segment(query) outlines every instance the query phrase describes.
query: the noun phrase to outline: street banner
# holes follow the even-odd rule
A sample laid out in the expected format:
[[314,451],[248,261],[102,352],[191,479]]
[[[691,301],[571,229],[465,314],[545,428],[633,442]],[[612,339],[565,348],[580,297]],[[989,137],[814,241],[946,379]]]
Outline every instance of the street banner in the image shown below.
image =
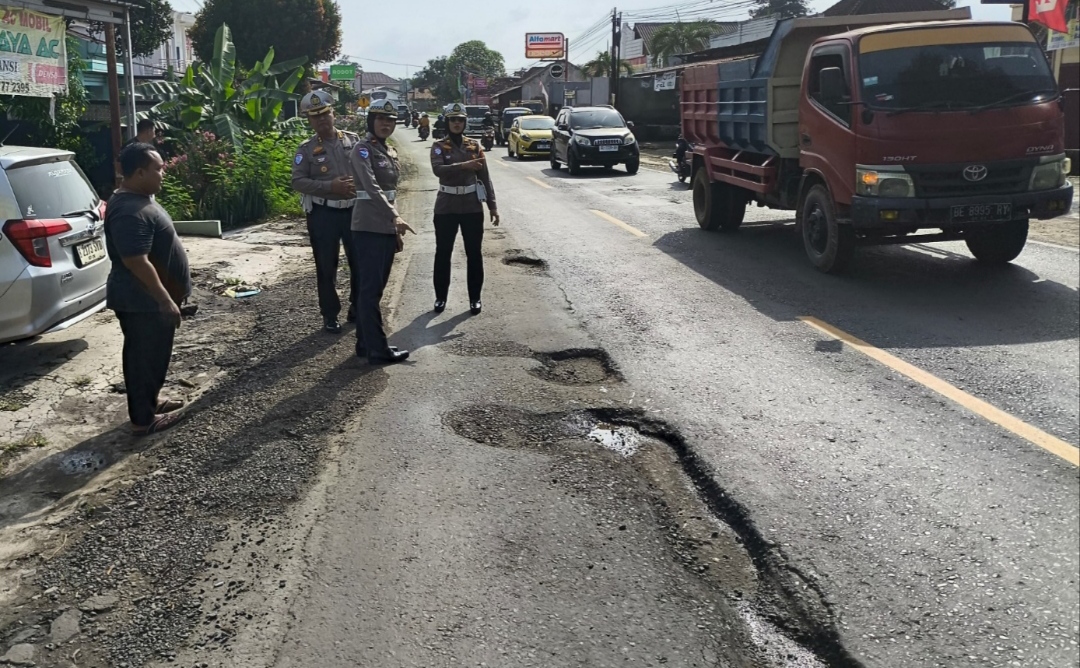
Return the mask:
[[677,74],[674,70],[654,76],[654,91],[675,90],[677,81]]
[[1065,33],[1069,32],[1067,17],[1067,10],[1068,0],[1029,0],[1029,21],[1040,23],[1057,32]]
[[475,77],[472,82],[472,88],[477,91],[482,90],[487,90],[488,86],[487,83],[487,79],[479,77]]
[[352,81],[356,79],[357,73],[357,66],[353,64],[331,65],[329,75],[330,81]]
[[36,97],[49,97],[68,94],[68,87],[65,20],[61,17],[43,14],[20,8],[0,6],[0,94]]
[[1080,6],[1079,4],[1075,15],[1069,18],[1067,32],[1059,32],[1052,30],[1048,31],[1047,51],[1053,51],[1080,47]]
[[564,34],[560,33],[526,33],[526,50],[525,57],[531,59],[564,59],[566,42]]

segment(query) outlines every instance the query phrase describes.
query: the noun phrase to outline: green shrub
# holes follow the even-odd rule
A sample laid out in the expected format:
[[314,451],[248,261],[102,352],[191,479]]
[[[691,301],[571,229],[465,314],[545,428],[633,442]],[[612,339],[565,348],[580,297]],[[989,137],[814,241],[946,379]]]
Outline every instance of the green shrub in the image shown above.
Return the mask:
[[291,173],[294,156],[303,138],[273,133],[254,135],[245,138],[240,152],[229,142],[221,140],[209,132],[194,132],[177,141],[177,155],[167,163],[165,180],[159,201],[174,219],[221,219],[224,228],[232,228],[256,221],[270,215],[300,215],[299,195],[291,188]]

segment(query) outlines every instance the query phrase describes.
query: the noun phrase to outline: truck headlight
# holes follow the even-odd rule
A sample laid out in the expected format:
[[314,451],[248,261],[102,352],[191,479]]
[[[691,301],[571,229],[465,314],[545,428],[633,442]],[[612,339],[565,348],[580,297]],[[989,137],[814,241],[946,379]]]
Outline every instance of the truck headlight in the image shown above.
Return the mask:
[[574,142],[584,146],[591,146],[592,142],[589,138],[581,135],[574,135]]
[[1071,161],[1063,156],[1047,156],[1040,159],[1040,164],[1033,169],[1028,190],[1037,191],[1058,188],[1064,185],[1068,174],[1071,168]]
[[636,143],[636,137],[632,134],[627,134],[624,138],[623,144],[628,146],[632,145]]
[[915,193],[914,184],[910,175],[905,172],[867,167],[856,167],[856,191],[858,195],[889,198],[902,198],[913,197]]

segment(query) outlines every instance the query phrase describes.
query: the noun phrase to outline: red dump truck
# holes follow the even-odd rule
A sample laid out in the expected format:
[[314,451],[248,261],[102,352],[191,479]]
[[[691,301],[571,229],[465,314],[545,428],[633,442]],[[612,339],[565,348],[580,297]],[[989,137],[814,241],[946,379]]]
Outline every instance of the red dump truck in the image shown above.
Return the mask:
[[1049,219],[1070,211],[1073,194],[1064,147],[1064,118],[1060,93],[1045,55],[1025,24],[940,20],[941,12],[920,14],[794,19],[779,21],[762,55],[685,68],[680,78],[681,122],[684,136],[694,145],[692,181],[695,216],[703,230],[737,230],[749,204],[794,211],[808,257],[817,268],[828,273],[844,270],[858,246],[963,240],[978,261],[1004,264],[1016,258],[1026,243],[1029,219]]

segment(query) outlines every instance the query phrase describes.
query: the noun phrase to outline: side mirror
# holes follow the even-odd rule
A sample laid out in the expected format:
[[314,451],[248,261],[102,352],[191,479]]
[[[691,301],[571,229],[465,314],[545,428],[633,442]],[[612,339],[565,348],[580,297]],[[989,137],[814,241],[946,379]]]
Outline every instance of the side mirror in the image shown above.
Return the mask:
[[557,130],[565,132],[569,130],[569,128],[567,124],[560,124],[557,126]]
[[633,121],[627,121],[626,124],[628,129],[634,129],[635,125]]
[[820,94],[822,102],[827,105],[839,103],[843,100],[845,93],[845,83],[842,71],[837,67],[828,67],[821,70],[819,74]]

